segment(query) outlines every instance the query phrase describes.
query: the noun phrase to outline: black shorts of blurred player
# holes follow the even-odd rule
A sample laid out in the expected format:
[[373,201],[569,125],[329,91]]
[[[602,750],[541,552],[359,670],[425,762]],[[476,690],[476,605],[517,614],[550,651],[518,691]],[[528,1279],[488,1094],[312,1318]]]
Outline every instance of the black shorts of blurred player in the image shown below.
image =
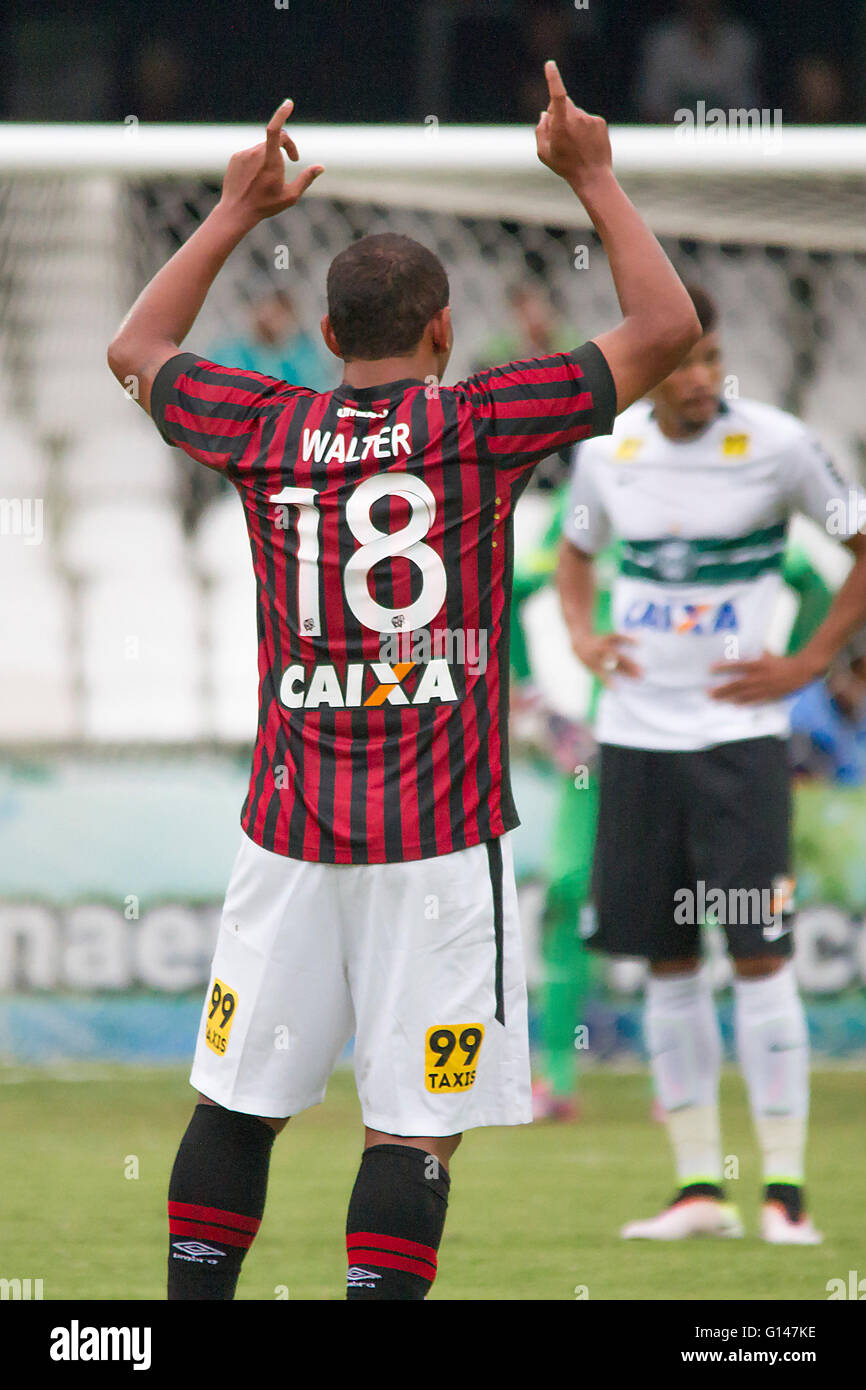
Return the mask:
[[654,976],[678,975],[696,971],[700,962],[700,931],[705,909],[713,910],[725,934],[736,974],[743,979],[771,976],[791,956],[793,915],[790,909],[790,840],[791,794],[786,741],[778,737],[756,737],[693,751],[650,750],[606,744],[600,748],[600,805],[593,874],[596,927],[586,944],[609,955],[646,958]]

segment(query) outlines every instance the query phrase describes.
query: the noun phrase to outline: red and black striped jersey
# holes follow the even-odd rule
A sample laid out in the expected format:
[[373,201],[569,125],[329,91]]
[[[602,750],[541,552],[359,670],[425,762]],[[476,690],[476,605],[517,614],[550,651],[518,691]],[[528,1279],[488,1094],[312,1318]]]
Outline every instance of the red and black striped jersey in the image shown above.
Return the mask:
[[232,480],[245,509],[257,586],[259,722],[242,828],[260,846],[292,858],[349,863],[401,861],[443,854],[496,837],[518,824],[510,787],[507,734],[513,510],[535,464],[553,451],[613,428],[615,386],[602,352],[589,342],[572,354],[555,354],[484,371],[451,387],[411,380],[320,393],[181,353],[163,364],[152,389],[151,413],[164,438]]

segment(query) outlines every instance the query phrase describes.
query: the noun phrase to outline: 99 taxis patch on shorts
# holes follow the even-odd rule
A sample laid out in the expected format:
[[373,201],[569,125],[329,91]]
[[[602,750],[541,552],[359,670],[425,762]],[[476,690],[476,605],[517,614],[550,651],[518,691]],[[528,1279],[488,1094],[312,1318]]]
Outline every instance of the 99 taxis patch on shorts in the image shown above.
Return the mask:
[[229,1039],[237,1002],[236,993],[222,981],[215,978],[211,993],[206,1032],[206,1044],[217,1055],[224,1055]]
[[476,1076],[476,1063],[484,1035],[484,1027],[480,1024],[440,1025],[428,1029],[425,1040],[425,1087],[430,1092],[454,1091],[464,1092],[473,1086]]

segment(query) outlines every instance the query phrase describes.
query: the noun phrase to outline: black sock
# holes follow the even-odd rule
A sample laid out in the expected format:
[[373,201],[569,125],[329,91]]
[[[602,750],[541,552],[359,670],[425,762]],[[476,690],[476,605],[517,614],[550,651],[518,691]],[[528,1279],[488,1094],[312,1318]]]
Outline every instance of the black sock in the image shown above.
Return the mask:
[[437,1253],[445,1222],[450,1178],[434,1156],[410,1146],[382,1144],[365,1150],[350,1201],[347,1224],[348,1271],[347,1300],[424,1300],[436,1273]]
[[170,1179],[168,1207],[170,1234],[168,1265],[168,1300],[232,1300],[243,1259],[261,1223],[265,1202],[269,1162],[276,1132],[257,1118],[211,1105],[198,1104],[181,1142]]
[[675,1199],[675,1203],[698,1197],[709,1197],[724,1200],[724,1191],[720,1185],[707,1182],[694,1182],[683,1185],[679,1190]]
[[799,1220],[804,1211],[804,1190],[799,1184],[775,1182],[766,1184],[764,1191],[764,1202],[777,1202],[783,1206],[789,1219],[795,1222]]

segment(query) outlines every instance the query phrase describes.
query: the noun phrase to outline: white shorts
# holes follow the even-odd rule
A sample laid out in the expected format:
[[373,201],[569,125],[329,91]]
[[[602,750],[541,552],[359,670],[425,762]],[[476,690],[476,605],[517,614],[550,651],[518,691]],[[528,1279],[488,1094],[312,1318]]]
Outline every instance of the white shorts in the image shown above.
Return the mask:
[[289,1117],[324,1100],[328,1077],[353,1034],[355,1078],[366,1127],[403,1136],[447,1136],[473,1127],[531,1122],[531,1096],[526,992],[511,849],[508,836],[446,855],[407,862],[366,865],[334,865],[290,859],[261,848],[244,834],[228,887],[190,1081],[204,1095],[230,1110],[269,1117]]

